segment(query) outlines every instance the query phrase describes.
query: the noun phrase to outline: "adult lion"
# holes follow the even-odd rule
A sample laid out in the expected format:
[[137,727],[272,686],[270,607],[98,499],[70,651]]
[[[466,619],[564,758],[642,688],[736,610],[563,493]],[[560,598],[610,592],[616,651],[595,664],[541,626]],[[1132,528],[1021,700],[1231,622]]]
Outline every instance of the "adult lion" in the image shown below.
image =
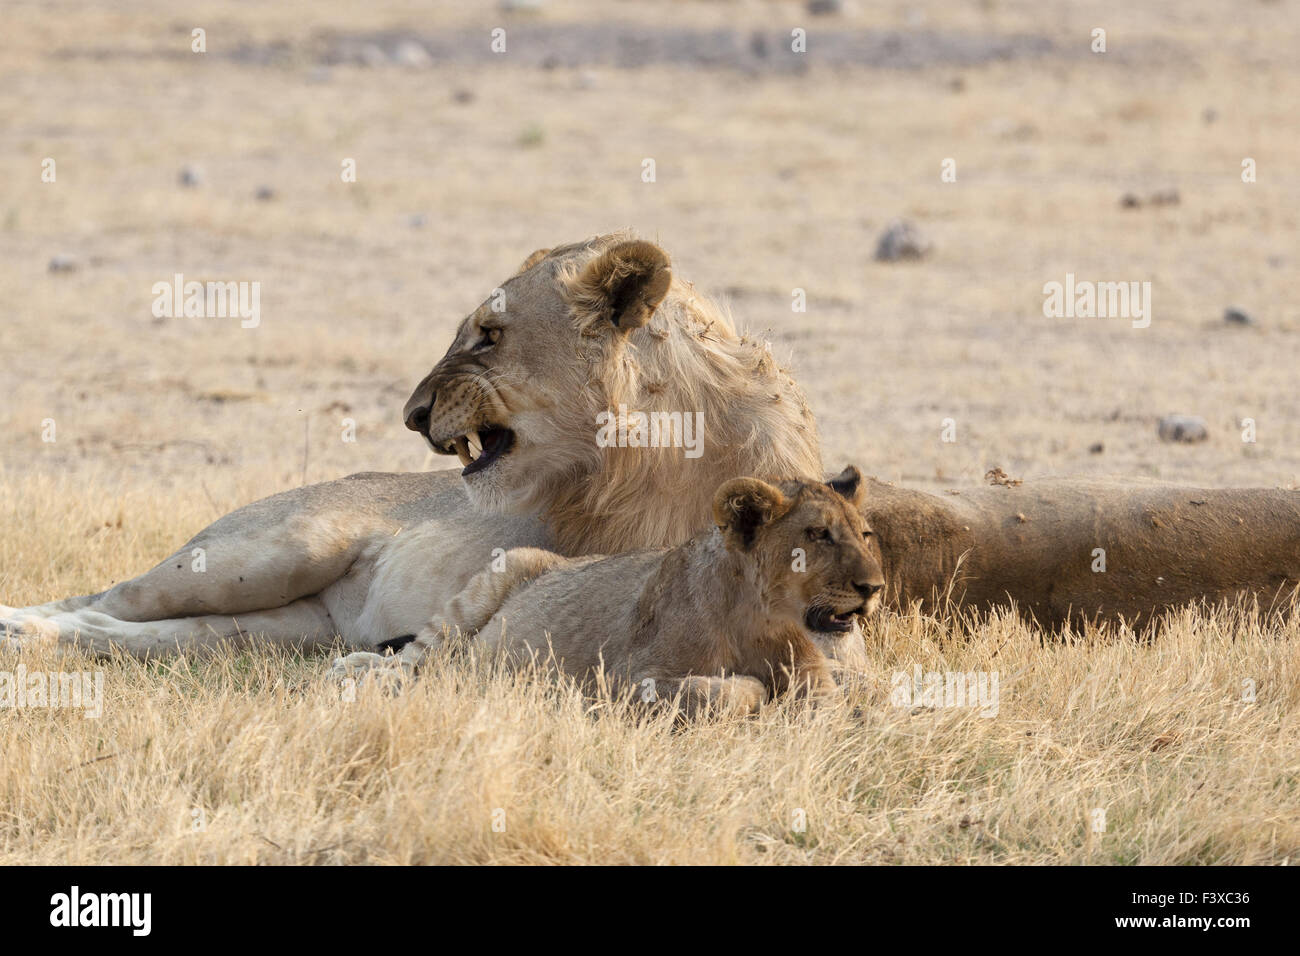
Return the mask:
[[[138,657],[243,640],[256,634],[275,642],[329,643],[339,635],[351,646],[372,647],[412,635],[496,553],[516,547],[545,547],[570,555],[677,545],[709,522],[711,492],[723,479],[744,474],[821,474],[814,420],[801,391],[762,345],[738,335],[728,317],[671,272],[669,258],[657,245],[616,234],[534,253],[496,295],[463,319],[452,346],[406,402],[405,421],[439,453],[460,455],[464,471],[405,474],[360,474],[271,496],[222,517],[153,569],[105,592],[20,610],[4,609],[9,640],[57,640],[103,652],[115,645]],[[613,442],[598,442],[601,416],[623,408],[627,416],[659,412],[655,447],[619,428]],[[206,572],[191,571],[195,548],[205,549]]]
[[361,651],[335,662],[338,677],[380,667],[399,674],[417,669],[429,651],[464,636],[514,665],[541,662],[576,679],[589,693],[604,684],[613,696],[625,698],[639,689],[641,700],[676,699],[689,716],[705,711],[752,712],[772,696],[787,693],[822,695],[835,689],[835,671],[863,660],[860,620],[878,609],[884,584],[880,565],[868,542],[871,532],[861,514],[862,475],[852,465],[828,482],[789,479],[770,483],[750,476],[728,480],[716,490],[713,505],[714,528],[675,548],[637,551],[607,557],[567,558],[531,547],[507,551],[501,567],[489,567],[475,576],[395,659]]
[[1300,491],[1273,489],[1203,489],[1135,479],[1093,478],[1052,478],[927,494],[870,480],[862,507],[879,540],[888,585],[886,602],[903,608],[916,601],[934,609],[950,604],[983,610],[1012,604],[1025,617],[1049,629],[1095,621],[1127,621],[1144,627],[1168,609],[1195,602],[1216,603],[1255,599],[1265,611],[1291,606],[1300,580]]
[[[761,345],[738,335],[726,315],[671,273],[668,256],[656,245],[617,234],[534,253],[496,295],[464,319],[448,352],[410,397],[404,419],[438,451],[462,456],[462,473],[361,474],[272,496],[220,518],[153,570],[102,593],[24,609],[0,608],[6,641],[51,640],[106,652],[112,645],[141,656],[261,636],[272,641],[382,646],[408,640],[493,554],[517,547],[543,547],[571,556],[677,545],[708,524],[711,490],[729,476],[821,473],[814,419],[798,386]],[[1145,619],[1180,603],[1256,597],[1271,605],[1300,585],[1300,492],[1267,489],[1211,490],[1114,481],[1057,479],[936,496],[871,482],[862,509],[878,534],[892,604],[957,602],[981,609],[1011,603],[1044,625],[1103,618]],[[601,442],[601,417],[625,408],[630,414],[665,412],[669,441],[643,448],[644,430],[618,427],[616,443]],[[701,455],[691,458],[683,430],[698,415],[703,424]],[[193,549],[206,549],[206,573],[190,571]]]

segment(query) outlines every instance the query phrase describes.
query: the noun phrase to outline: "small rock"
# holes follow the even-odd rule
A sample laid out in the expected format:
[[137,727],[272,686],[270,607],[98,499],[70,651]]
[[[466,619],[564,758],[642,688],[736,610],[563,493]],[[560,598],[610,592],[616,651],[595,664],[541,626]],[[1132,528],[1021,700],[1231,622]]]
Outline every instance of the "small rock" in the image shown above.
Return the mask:
[[423,228],[427,223],[427,216],[422,213],[415,213],[407,216],[407,223],[408,227],[415,229]]
[[475,99],[475,95],[471,90],[463,88],[458,88],[453,91],[452,97],[454,101],[459,104],[469,104]]
[[404,40],[398,44],[393,55],[393,61],[407,68],[421,68],[432,64],[432,58],[424,46],[414,40]]
[[1104,445],[1102,442],[1098,442],[1091,445],[1088,450],[1090,454],[1100,454],[1104,453]]
[[542,0],[501,0],[499,7],[504,12],[519,12],[536,13],[541,11],[543,6]]
[[185,188],[197,188],[202,185],[204,179],[202,171],[199,167],[192,165],[186,165],[178,172],[178,181],[179,185]]
[[932,247],[930,242],[922,236],[912,224],[903,220],[895,220],[880,236],[875,252],[875,260],[882,261],[919,260],[928,255]]
[[1204,123],[1208,125],[1214,123],[1218,116],[1217,110],[1208,106],[1202,113],[1202,119]]
[[48,271],[52,273],[68,273],[77,271],[79,264],[75,257],[68,255],[55,255],[49,262],[48,267]]
[[808,0],[806,7],[807,11],[813,15],[833,15],[841,13],[844,5],[842,0]]
[[949,81],[948,86],[951,92],[957,93],[961,93],[965,91],[967,87],[965,78],[961,76],[956,76]]
[[1142,205],[1139,197],[1132,193],[1125,193],[1120,200],[1120,206],[1123,208],[1138,208]]
[[276,196],[275,190],[269,186],[263,185],[258,187],[254,194],[257,201],[267,202],[273,200]]
[[1223,318],[1226,323],[1244,326],[1253,326],[1257,324],[1254,318],[1244,311],[1234,307],[1228,307],[1224,313]]
[[1160,420],[1158,427],[1158,433],[1161,440],[1168,442],[1194,443],[1204,441],[1208,438],[1208,428],[1204,419],[1197,416],[1175,414],[1166,416]]
[[1176,205],[1180,203],[1180,195],[1178,189],[1170,188],[1154,192],[1150,198],[1150,202],[1154,205],[1158,206],[1167,205]]

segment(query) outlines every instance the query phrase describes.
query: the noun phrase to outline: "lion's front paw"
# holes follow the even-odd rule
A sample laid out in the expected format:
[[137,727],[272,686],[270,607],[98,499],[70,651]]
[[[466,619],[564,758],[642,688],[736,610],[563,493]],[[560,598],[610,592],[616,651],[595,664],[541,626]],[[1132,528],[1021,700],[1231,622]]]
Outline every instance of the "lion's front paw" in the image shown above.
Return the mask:
[[720,713],[729,714],[755,714],[769,699],[769,694],[762,682],[752,677],[744,676],[733,676],[718,683],[710,695],[710,706]]
[[399,656],[386,656],[368,652],[357,652],[335,659],[328,676],[342,684],[346,693],[354,693],[359,686],[378,686],[391,695],[399,693],[411,673]]
[[356,652],[335,659],[328,675],[334,678],[358,677],[366,672],[378,667],[390,666],[395,659],[391,656],[386,656],[371,652]]
[[15,651],[30,650],[37,647],[50,647],[58,644],[60,631],[56,623],[37,618],[30,617],[21,619],[11,617],[0,619],[0,651]]

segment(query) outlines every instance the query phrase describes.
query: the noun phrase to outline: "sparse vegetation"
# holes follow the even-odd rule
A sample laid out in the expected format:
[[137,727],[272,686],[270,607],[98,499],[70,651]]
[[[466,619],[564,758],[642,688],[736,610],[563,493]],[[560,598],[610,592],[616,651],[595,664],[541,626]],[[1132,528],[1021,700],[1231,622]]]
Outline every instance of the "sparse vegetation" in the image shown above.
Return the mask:
[[[778,34],[802,6],[672,2],[673,30],[742,30],[746,70],[656,61],[636,68],[540,66],[542,53],[476,63],[317,63],[321,34],[364,35],[431,18],[427,3],[264,5],[218,0],[202,5],[210,53],[190,54],[189,28],[163,0],[118,6],[70,0],[53,19],[37,4],[5,11],[0,53],[14,81],[0,88],[7,148],[0,156],[4,360],[0,369],[0,599],[13,606],[98,590],[147,568],[221,513],[278,490],[358,471],[428,468],[426,452],[401,422],[401,403],[468,313],[536,246],[630,226],[670,247],[683,274],[717,294],[793,368],[818,418],[826,462],[934,491],[977,484],[994,467],[1014,476],[1117,474],[1207,485],[1293,486],[1300,480],[1296,242],[1300,22],[1281,4],[1186,3],[1125,9],[1033,0],[946,6],[915,26],[910,3],[859,4],[809,25],[808,70],[766,69],[785,48],[750,49],[750,30]],[[1116,633],[1057,642],[1007,616],[975,623],[892,616],[872,635],[870,668],[842,705],[811,712],[777,705],[755,719],[680,729],[595,708],[568,689],[461,661],[430,673],[399,699],[365,692],[348,704],[322,676],[329,660],[253,651],[149,664],[24,654],[25,668],[104,669],[105,713],[0,708],[0,863],[491,862],[1286,863],[1300,850],[1300,623],[1260,622],[1241,610],[1200,609],[1176,616],[1153,643]],[[1021,34],[1005,59],[818,67],[819,30],[930,32],[956,49]],[[263,323],[151,316],[150,286],[175,274],[262,282]],[[1153,281],[1152,323],[1043,317],[1042,285],[1066,275]],[[1000,673],[999,714],[893,706],[891,675],[914,668]],[[929,257],[902,265],[872,261],[877,236],[902,217],[934,241]],[[1171,412],[1203,418],[1205,442],[1160,442],[1156,423]],[[530,19],[552,26],[591,19],[591,5],[555,0]],[[620,23],[663,28],[663,3],[619,3]],[[438,26],[478,31],[476,5],[441,5]],[[1117,20],[1104,56],[1087,51],[1098,15]],[[243,48],[282,50],[264,63],[233,54]],[[58,160],[57,183],[40,182],[42,157]],[[1243,156],[1259,161],[1258,182],[1240,181]],[[1250,327],[1223,321],[1227,306],[1250,314]],[[343,158],[356,158],[357,182],[339,180]],[[189,164],[204,170],[190,189],[176,181]],[[807,312],[791,312],[791,289],[806,290]],[[640,181],[642,158],[656,159],[656,182]],[[1240,440],[1245,417],[1259,423],[1256,443]],[[344,416],[356,422],[357,442],[340,441]],[[939,181],[946,157],[955,158],[956,182]]]

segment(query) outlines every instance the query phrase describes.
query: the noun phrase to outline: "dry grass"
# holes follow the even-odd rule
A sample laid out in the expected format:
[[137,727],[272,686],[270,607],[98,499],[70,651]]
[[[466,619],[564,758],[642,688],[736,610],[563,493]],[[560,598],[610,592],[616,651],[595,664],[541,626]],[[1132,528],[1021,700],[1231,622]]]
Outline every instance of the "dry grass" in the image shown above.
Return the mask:
[[[265,494],[355,471],[419,469],[426,455],[400,423],[401,401],[448,344],[452,330],[531,249],[631,224],[670,249],[677,268],[787,355],[819,418],[827,459],[919,487],[951,488],[1001,465],[1010,475],[1118,473],[1213,485],[1294,485],[1300,478],[1300,318],[1297,23],[1288,3],[1150,5],[1113,2],[858,3],[847,17],[810,21],[799,2],[619,3],[622,22],[779,33],[804,20],[812,38],[838,28],[1049,37],[1059,55],[965,67],[811,69],[795,76],[674,67],[533,70],[506,57],[482,67],[318,68],[305,55],[321,32],[495,27],[496,5],[321,1],[310,7],[214,0],[189,6],[15,3],[4,13],[0,225],[0,293],[6,301],[0,395],[0,601],[18,605],[99,589],[149,566],[219,514]],[[849,705],[685,731],[593,713],[570,693],[452,665],[397,700],[366,697],[347,705],[317,680],[323,661],[253,655],[165,665],[105,664],[105,715],[0,710],[0,862],[675,861],[1284,862],[1300,849],[1296,625],[1261,628],[1227,612],[1180,617],[1153,646],[1121,638],[1060,645],[1005,619],[967,628],[896,617],[873,640],[873,668]],[[1153,281],[1155,319],[1146,331],[1103,320],[1044,320],[1041,287],[1070,271],[1083,278]],[[262,282],[263,325],[152,318],[150,286],[174,275]],[[888,677],[919,662],[927,668],[1000,672],[999,716],[892,708]],[[870,261],[876,235],[895,216],[912,218],[936,243],[930,261],[897,267]],[[1211,440],[1192,447],[1157,443],[1154,422],[1169,411],[1204,415]],[[613,16],[601,6],[555,0],[536,19],[559,25]],[[293,56],[261,67],[224,56],[239,45],[283,42]],[[1173,187],[1180,204],[1123,211],[1118,196]],[[1257,316],[1258,328],[1227,328],[1219,317],[1232,304]],[[1085,53],[1095,25],[1110,30],[1111,54]],[[208,29],[208,57],[186,54],[192,26]],[[176,186],[183,164],[203,167],[199,189]],[[1240,183],[1241,157],[1258,159],[1259,182]],[[359,182],[339,182],[341,158],[358,159]],[[58,159],[58,183],[38,182],[44,156]],[[1241,418],[1257,419],[1258,444],[1239,441]],[[943,158],[958,160],[958,183],[939,183]],[[76,257],[76,272],[45,270],[60,253]],[[653,187],[638,177],[644,156],[659,162]],[[790,312],[792,288],[807,290],[808,313]],[[943,418],[957,420],[958,442],[938,441]],[[339,441],[344,416],[357,421],[357,443]],[[1091,833],[1091,809],[1106,809],[1106,833]],[[807,811],[807,833],[792,832],[794,808]],[[41,441],[44,420],[56,420],[57,442]]]
[[[840,704],[814,711],[778,704],[756,718],[675,730],[665,718],[646,719],[595,704],[556,683],[502,674],[475,660],[445,662],[395,699],[363,686],[350,703],[321,674],[327,661],[279,653],[226,653],[211,659],[148,664],[26,654],[26,668],[104,671],[104,714],[96,720],[67,709],[0,710],[5,752],[0,777],[0,863],[849,863],[1283,863],[1300,851],[1300,624],[1261,626],[1249,614],[1186,612],[1152,644],[1121,634],[1052,642],[1007,616],[975,625],[893,615],[871,635],[871,667]],[[7,581],[19,596],[35,597],[52,565],[59,581],[110,580],[144,565],[177,526],[205,520],[180,496],[84,494],[21,480],[0,502],[0,558],[31,570]],[[899,706],[890,698],[894,673],[924,671],[998,672],[997,715],[969,708]],[[1105,832],[1093,833],[1093,810],[1105,810]],[[1255,682],[1255,703],[1242,700],[1245,680]],[[504,811],[504,831],[492,829],[497,810]],[[0,659],[0,671],[17,668],[12,656]]]

